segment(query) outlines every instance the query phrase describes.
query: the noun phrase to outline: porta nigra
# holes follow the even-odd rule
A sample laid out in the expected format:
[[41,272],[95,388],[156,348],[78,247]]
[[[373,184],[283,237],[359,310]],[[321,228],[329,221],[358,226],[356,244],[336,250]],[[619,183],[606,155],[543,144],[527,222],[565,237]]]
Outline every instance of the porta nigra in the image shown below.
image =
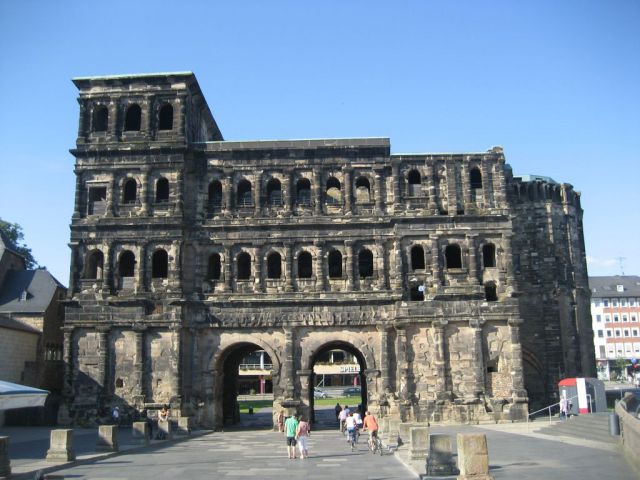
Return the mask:
[[571,185],[540,176],[514,176],[500,146],[484,152],[392,155],[388,138],[360,138],[280,141],[225,141],[192,72],[74,78],[79,93],[79,126],[75,149],[75,208],[72,216],[70,282],[64,322],[65,404],[59,417],[65,422],[90,423],[117,404],[127,415],[168,403],[174,415],[191,416],[202,426],[217,427],[234,420],[239,360],[253,350],[264,350],[271,358],[275,413],[282,408],[308,415],[313,413],[314,364],[319,356],[336,347],[354,354],[360,364],[363,404],[380,415],[396,416],[404,421],[479,422],[523,419],[530,407],[551,404],[558,377],[595,374],[580,196]]

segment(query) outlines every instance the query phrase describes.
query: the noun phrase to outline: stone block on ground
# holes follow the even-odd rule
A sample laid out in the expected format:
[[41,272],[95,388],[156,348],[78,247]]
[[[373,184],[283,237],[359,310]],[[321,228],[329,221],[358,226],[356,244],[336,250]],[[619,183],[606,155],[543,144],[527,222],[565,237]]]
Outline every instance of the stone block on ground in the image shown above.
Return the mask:
[[170,440],[173,438],[172,425],[171,421],[167,420],[168,421],[158,421],[158,438],[162,440]]
[[415,426],[410,428],[409,436],[410,440],[410,444],[409,451],[411,460],[421,460],[427,457],[429,441],[429,428],[425,426]]
[[410,428],[416,425],[412,423],[408,423],[402,422],[398,425],[398,432],[399,438],[400,438],[403,445],[407,445],[411,443],[410,434]]
[[99,427],[97,444],[96,445],[96,452],[119,452],[118,435],[118,426],[114,425],[101,425]]
[[180,436],[184,436],[192,434],[191,433],[191,417],[179,417],[178,419],[178,423],[176,431],[176,435]]
[[428,437],[428,451],[426,471],[427,476],[443,476],[454,475],[458,473],[453,457],[452,445],[452,441],[450,436],[442,434],[430,434]]
[[149,430],[149,424],[145,421],[143,422],[133,422],[132,429],[132,435],[134,442],[144,445],[149,445],[151,432]]
[[386,434],[387,444],[391,444],[395,445],[398,443],[400,418],[389,418],[388,425],[387,433]]
[[50,431],[50,449],[47,451],[46,460],[52,462],[66,462],[75,460],[75,453],[73,447],[73,429],[58,429]]
[[9,437],[5,436],[0,436],[0,477],[9,477],[11,473],[9,453]]
[[486,435],[482,434],[457,434],[458,465],[460,472],[458,480],[492,480],[493,478],[489,473],[489,461]]

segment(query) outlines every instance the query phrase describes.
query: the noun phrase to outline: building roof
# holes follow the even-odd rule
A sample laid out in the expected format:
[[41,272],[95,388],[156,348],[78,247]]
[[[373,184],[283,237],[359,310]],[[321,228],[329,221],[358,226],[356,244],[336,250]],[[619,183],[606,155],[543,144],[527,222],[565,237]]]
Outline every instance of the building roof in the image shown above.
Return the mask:
[[[640,297],[640,276],[594,276],[589,278],[589,285],[593,298],[612,297]],[[617,287],[621,285],[621,290]]]
[[45,269],[10,271],[6,277],[0,293],[0,313],[11,313],[15,312],[24,313],[43,313],[49,306],[58,288],[66,288]]
[[38,334],[41,333],[38,329],[30,325],[21,322],[4,315],[0,315],[0,328],[4,328]]

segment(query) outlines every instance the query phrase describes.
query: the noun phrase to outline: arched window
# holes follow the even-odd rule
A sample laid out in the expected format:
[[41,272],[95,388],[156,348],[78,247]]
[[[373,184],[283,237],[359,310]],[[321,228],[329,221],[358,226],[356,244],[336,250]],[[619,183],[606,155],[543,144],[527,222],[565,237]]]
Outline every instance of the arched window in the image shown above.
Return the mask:
[[449,269],[462,268],[462,258],[460,246],[456,244],[451,244],[446,247],[445,252],[445,256],[446,268]]
[[485,297],[486,301],[496,301],[498,300],[497,295],[497,291],[496,284],[493,282],[489,282],[484,285],[485,293]]
[[272,178],[267,184],[267,194],[268,204],[271,206],[278,206],[282,205],[282,197],[281,184],[278,179]]
[[156,181],[156,194],[155,198],[157,203],[163,203],[168,202],[169,198],[169,183],[167,179],[162,177]]
[[298,179],[296,186],[296,194],[297,204],[300,205],[307,206],[311,205],[311,185],[309,180],[305,178]]
[[280,254],[276,252],[273,252],[267,256],[267,279],[280,279],[281,277],[282,263]]
[[482,187],[482,175],[479,168],[475,167],[470,170],[469,178],[470,180],[470,188],[473,189],[481,189]]
[[310,253],[303,250],[298,256],[298,278],[312,278],[312,257]]
[[370,185],[369,180],[365,177],[359,177],[356,181],[356,202],[361,203],[366,203],[370,201]]
[[341,185],[338,179],[334,177],[330,177],[327,181],[326,188],[326,195],[327,203],[332,204],[339,204],[342,202],[341,189]]
[[208,203],[210,208],[220,208],[222,204],[222,187],[221,182],[217,180],[213,180],[209,185],[208,190]]
[[419,172],[414,169],[409,172],[407,177],[408,183],[408,192],[409,196],[417,196],[421,195],[421,177]]
[[86,279],[95,279],[99,280],[102,279],[104,258],[103,253],[99,250],[92,250],[87,256],[85,270],[85,275],[84,275]]
[[220,280],[221,276],[221,259],[219,253],[214,253],[209,256],[208,260],[207,269],[207,279],[212,280]]
[[133,277],[135,270],[135,255],[130,250],[126,250],[121,253],[119,258],[118,267],[118,273],[120,277]]
[[141,109],[139,105],[133,104],[126,110],[125,120],[124,131],[140,131],[141,125]]
[[244,179],[238,183],[237,190],[237,206],[242,207],[249,207],[253,205],[252,196],[252,188],[251,184],[248,180]]
[[371,251],[365,248],[359,252],[358,257],[359,276],[362,278],[373,277],[373,255]]
[[496,266],[496,250],[494,245],[490,243],[484,245],[482,250],[483,256],[483,262],[484,268],[490,268]]
[[171,104],[166,104],[162,106],[159,112],[158,125],[159,130],[173,130],[173,108]]
[[410,252],[411,258],[411,270],[421,270],[425,269],[425,259],[424,250],[422,246],[417,245],[412,247]]
[[251,258],[249,254],[245,252],[241,252],[237,257],[237,280],[246,280],[250,279],[251,275]]
[[328,256],[328,269],[330,278],[342,278],[343,274],[342,269],[342,253],[338,250],[332,250]]
[[152,258],[152,278],[167,278],[168,274],[168,255],[166,251],[161,248],[153,253]]
[[104,132],[108,130],[108,108],[105,106],[99,106],[94,109],[93,115],[93,132]]
[[129,179],[124,183],[123,192],[123,203],[128,204],[134,203],[136,199],[137,184],[135,179]]

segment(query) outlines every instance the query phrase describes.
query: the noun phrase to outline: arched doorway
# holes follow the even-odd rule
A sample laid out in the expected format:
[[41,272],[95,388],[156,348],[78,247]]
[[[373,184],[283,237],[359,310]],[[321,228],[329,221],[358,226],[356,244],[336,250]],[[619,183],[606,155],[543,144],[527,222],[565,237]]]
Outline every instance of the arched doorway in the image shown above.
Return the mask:
[[338,401],[343,408],[347,404],[351,407],[360,407],[363,413],[367,407],[367,387],[366,374],[367,366],[363,353],[348,342],[337,340],[325,344],[313,353],[309,364],[311,372],[309,382],[309,403],[310,417],[316,428],[321,427],[333,428],[336,424],[334,407]]
[[255,343],[247,342],[241,342],[228,347],[222,354],[218,361],[218,369],[219,375],[217,379],[217,408],[218,414],[217,427],[227,427],[231,426],[257,428],[273,428],[272,416],[273,388],[272,371],[274,367],[271,355],[260,346]]

